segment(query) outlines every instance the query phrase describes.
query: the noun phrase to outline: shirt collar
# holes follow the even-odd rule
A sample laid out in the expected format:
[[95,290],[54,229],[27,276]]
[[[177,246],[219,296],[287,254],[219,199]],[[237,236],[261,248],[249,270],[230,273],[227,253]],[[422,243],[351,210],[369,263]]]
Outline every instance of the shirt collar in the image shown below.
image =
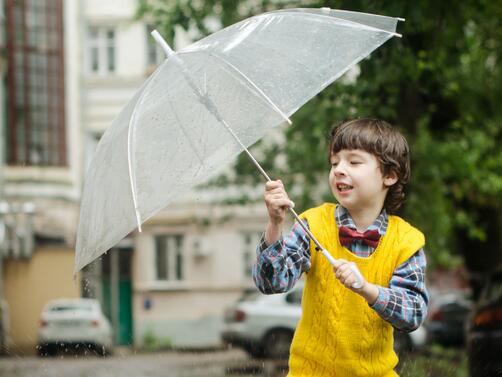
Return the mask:
[[[352,217],[347,209],[340,205],[336,206],[335,214],[336,222],[338,227],[345,226],[357,230],[357,228]],[[388,224],[388,216],[386,210],[382,209],[381,213],[367,229],[368,230],[377,230],[382,237],[386,232]]]

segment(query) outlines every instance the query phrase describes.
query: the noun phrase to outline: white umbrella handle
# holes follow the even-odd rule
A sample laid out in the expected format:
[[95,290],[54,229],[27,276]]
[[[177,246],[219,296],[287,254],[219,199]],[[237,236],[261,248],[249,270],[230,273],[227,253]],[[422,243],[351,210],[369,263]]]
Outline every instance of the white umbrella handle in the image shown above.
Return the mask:
[[[356,265],[352,263],[349,263],[350,269],[353,273],[355,276],[356,280],[357,281],[352,284],[352,288],[358,289],[362,288],[364,281],[364,279],[362,275]],[[332,266],[336,267],[340,265],[340,262],[333,258],[330,254],[326,249],[321,249],[321,253],[326,257]]]

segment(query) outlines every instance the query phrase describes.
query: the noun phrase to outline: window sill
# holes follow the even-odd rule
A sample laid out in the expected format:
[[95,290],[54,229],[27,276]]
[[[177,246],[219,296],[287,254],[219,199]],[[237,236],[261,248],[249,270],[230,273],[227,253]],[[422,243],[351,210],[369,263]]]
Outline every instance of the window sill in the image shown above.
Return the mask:
[[254,285],[249,279],[240,283],[229,283],[211,284],[199,282],[181,281],[155,281],[147,283],[139,284],[135,286],[135,291],[142,292],[146,291],[155,292],[164,292],[187,291],[217,291],[219,292],[232,291],[244,289],[253,288]]
[[119,74],[115,72],[104,74],[88,73],[85,78],[84,89],[96,89],[101,88],[110,89],[110,86],[122,88],[136,88],[143,83],[145,79],[143,75],[137,74],[133,74],[127,75]]
[[5,179],[9,182],[31,182],[35,181],[40,182],[49,182],[70,184],[72,181],[71,172],[69,167],[47,167],[25,166],[8,166],[4,168]]
[[190,283],[186,281],[165,281],[159,280],[161,281],[155,281],[138,286],[139,291],[186,291],[193,289]]

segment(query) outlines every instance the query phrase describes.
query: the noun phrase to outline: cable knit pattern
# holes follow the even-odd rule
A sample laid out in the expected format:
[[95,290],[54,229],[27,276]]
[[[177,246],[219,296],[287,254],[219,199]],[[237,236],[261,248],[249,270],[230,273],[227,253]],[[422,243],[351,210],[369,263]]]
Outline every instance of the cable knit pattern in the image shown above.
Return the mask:
[[[377,377],[398,375],[393,370],[397,364],[398,359],[393,350],[392,326],[381,318],[367,303],[362,297],[346,288],[335,278],[332,267],[324,256],[315,250],[315,244],[311,243],[312,267],[306,274],[306,281],[302,302],[303,313],[293,340],[289,365],[289,377],[347,377],[370,376]],[[388,286],[394,270],[424,245],[424,237],[422,233],[397,216],[390,216],[388,229],[372,255],[367,258],[358,257],[340,244],[334,213],[336,205],[328,203],[304,212],[301,217],[307,219],[311,230],[322,245],[330,252],[333,257],[355,262],[367,281],[384,287]]]

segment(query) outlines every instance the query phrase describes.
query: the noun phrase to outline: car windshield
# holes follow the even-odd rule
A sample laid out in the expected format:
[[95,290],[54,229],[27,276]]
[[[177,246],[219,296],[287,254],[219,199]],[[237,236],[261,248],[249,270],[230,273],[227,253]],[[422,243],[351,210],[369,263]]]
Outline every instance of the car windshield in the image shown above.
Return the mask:
[[91,311],[93,310],[93,306],[89,304],[56,304],[58,305],[54,305],[49,308],[49,311],[54,312],[76,311]]

